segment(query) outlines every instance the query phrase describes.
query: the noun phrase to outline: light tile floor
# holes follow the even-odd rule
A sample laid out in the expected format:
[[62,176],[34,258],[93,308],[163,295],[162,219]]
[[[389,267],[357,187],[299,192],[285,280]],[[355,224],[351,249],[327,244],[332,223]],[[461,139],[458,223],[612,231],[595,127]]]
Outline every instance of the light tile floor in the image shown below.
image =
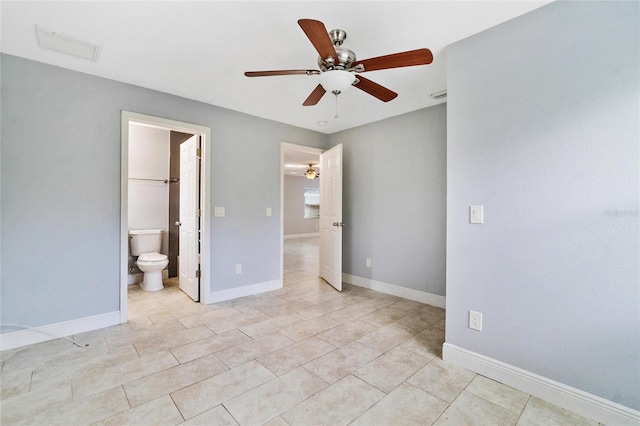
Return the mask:
[[145,293],[136,286],[129,286],[129,323],[74,336],[77,341],[90,344],[80,349],[62,338],[1,353],[1,424],[198,425],[349,425],[442,425],[596,425],[589,420],[491,380],[442,361],[441,347],[444,340],[445,312],[439,308],[348,285],[341,294],[318,278],[318,249],[315,237],[285,241],[284,289],[264,294],[206,306],[193,302],[179,290],[173,278],[161,292]]

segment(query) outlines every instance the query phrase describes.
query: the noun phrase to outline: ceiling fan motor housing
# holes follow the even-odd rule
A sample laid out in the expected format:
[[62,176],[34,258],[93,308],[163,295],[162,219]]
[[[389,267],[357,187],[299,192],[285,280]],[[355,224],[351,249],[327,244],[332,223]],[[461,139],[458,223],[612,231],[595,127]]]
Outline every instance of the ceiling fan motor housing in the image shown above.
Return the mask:
[[334,46],[337,56],[336,60],[332,62],[332,58],[326,58],[318,57],[318,65],[323,72],[336,69],[343,70],[351,68],[352,63],[356,61],[356,54],[351,50],[341,46],[347,37],[346,31],[339,29],[335,29],[329,32],[329,35]]

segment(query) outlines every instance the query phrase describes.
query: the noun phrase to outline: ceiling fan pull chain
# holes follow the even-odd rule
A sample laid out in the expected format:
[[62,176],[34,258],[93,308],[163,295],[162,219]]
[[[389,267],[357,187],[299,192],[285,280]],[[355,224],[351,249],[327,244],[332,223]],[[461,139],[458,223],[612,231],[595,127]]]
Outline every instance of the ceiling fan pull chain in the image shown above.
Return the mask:
[[332,92],[335,96],[335,114],[334,118],[339,118],[338,111],[338,96],[341,92],[337,90],[335,90]]

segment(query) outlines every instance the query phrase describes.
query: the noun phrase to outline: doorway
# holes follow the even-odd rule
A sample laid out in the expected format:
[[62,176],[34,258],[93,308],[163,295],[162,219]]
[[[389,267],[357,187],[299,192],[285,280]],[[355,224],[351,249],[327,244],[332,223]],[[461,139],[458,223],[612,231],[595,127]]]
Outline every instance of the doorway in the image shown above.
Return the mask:
[[[195,265],[192,275],[198,279],[191,292],[184,290],[191,298],[204,304],[208,303],[210,292],[209,288],[210,266],[210,222],[209,217],[210,207],[209,184],[210,180],[211,148],[211,129],[203,126],[135,113],[122,110],[121,130],[122,134],[121,145],[121,263],[120,321],[124,324],[127,320],[127,299],[129,280],[128,275],[129,267],[129,151],[130,125],[141,125],[159,129],[193,135],[200,141],[200,169],[197,180],[194,184],[188,186],[194,194],[188,194],[193,198],[199,198],[200,202],[195,214],[191,219],[195,223],[194,228],[200,230],[195,232],[196,237],[190,238],[188,250],[195,254],[191,257]],[[183,259],[179,263],[184,264]]]
[[[315,189],[319,189],[319,179],[308,180],[303,176],[310,164],[318,172],[320,156],[325,150],[287,143],[281,143],[281,260],[281,278],[284,287],[285,281],[284,269],[285,252],[289,260],[300,262],[309,262],[308,256],[292,256],[292,252],[299,250],[304,251],[311,251],[316,258],[314,263],[319,263],[319,217],[314,217],[318,212],[317,206],[313,205],[313,201],[305,202],[305,192],[307,192],[307,198],[311,198]],[[289,220],[285,224],[285,214],[290,219],[292,215],[296,215],[295,220]],[[298,201],[292,207],[290,198]],[[319,277],[319,268],[314,276]],[[295,194],[287,193],[294,190]],[[288,268],[292,268],[289,263]]]

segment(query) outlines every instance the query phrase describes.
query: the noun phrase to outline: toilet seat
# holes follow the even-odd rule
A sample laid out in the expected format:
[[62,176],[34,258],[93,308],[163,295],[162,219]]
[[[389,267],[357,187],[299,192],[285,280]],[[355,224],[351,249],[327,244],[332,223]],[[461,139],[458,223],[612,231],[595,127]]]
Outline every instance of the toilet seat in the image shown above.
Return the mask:
[[138,258],[138,261],[147,262],[147,263],[156,262],[162,262],[167,260],[167,256],[166,255],[155,252],[153,253],[145,253],[141,254]]
[[146,291],[157,291],[163,289],[162,275],[162,271],[169,263],[167,255],[162,254],[155,252],[149,253],[141,253],[136,262],[135,262],[139,268],[143,273],[143,280],[140,284],[141,288]]

